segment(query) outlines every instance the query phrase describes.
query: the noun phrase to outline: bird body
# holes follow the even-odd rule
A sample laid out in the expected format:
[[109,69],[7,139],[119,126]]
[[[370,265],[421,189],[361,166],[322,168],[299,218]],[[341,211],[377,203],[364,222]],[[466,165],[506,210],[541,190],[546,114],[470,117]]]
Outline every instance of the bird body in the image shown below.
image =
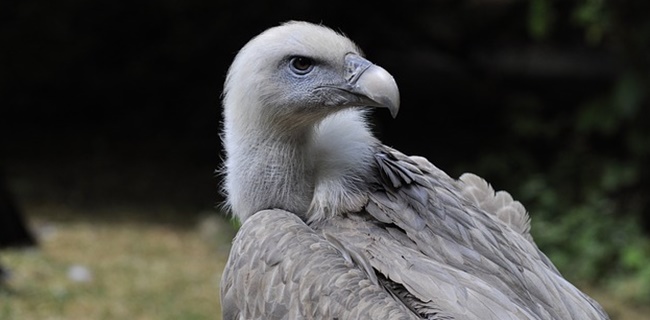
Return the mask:
[[303,22],[291,22],[265,31],[242,48],[229,70],[224,95],[225,189],[231,211],[244,223],[235,239],[222,280],[222,304],[224,319],[604,319],[608,316],[598,304],[564,279],[546,256],[538,249],[529,233],[530,222],[524,207],[503,191],[497,193],[481,178],[467,173],[456,181],[421,157],[409,157],[380,143],[370,132],[366,118],[366,107],[387,107],[394,116],[399,108],[399,94],[395,82],[388,72],[362,57],[360,51],[350,40],[328,28]]

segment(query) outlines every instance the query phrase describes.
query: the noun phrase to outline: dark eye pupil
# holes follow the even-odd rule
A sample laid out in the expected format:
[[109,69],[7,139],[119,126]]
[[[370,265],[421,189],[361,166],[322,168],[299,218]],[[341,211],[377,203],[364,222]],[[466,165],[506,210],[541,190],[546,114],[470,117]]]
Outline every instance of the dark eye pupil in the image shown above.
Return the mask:
[[305,71],[309,69],[312,65],[312,60],[308,58],[304,57],[296,57],[292,59],[292,66],[297,70],[301,71]]

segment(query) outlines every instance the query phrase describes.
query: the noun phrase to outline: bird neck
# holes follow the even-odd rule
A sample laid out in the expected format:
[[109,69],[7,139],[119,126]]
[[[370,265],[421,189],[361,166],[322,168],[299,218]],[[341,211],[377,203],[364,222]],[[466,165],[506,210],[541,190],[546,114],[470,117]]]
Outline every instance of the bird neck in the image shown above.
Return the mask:
[[225,132],[224,140],[227,154],[226,167],[226,191],[228,195],[228,202],[234,214],[242,221],[257,211],[276,208],[293,212],[306,221],[320,220],[332,215],[353,210],[358,212],[367,199],[367,178],[374,148],[377,142],[368,129],[363,114],[360,110],[346,110],[330,116],[317,125],[311,126],[304,130],[266,130],[255,132]]
[[313,163],[307,151],[312,132],[280,132],[276,129],[265,132],[248,133],[226,132],[225,145],[227,154],[226,167],[226,191],[228,195],[228,202],[233,212],[242,222],[251,215],[260,210],[277,208],[289,211],[306,213],[313,193],[314,175]]
[[367,202],[369,188],[373,183],[375,166],[374,155],[380,143],[373,135],[368,126],[366,112],[362,109],[351,108],[331,115],[320,123],[315,133],[311,150],[313,156],[316,161],[315,166],[316,170],[315,174],[316,180],[313,197],[309,209],[308,222],[317,222],[340,214],[356,212],[360,211]]

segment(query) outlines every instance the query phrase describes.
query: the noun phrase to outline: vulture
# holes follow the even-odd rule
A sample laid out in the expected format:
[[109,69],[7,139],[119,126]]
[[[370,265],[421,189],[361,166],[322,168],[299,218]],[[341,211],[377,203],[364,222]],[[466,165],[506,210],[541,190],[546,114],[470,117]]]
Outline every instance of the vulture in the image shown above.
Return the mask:
[[504,191],[497,192],[482,178],[468,173],[455,180],[422,157],[407,156],[381,143],[370,131],[367,114],[372,107],[387,108],[394,117],[399,109],[399,91],[394,78],[384,69],[366,59],[356,45],[343,35],[322,25],[293,21],[270,28],[252,39],[238,52],[226,76],[223,95],[224,190],[228,209],[243,223],[233,241],[229,258],[221,279],[221,302],[223,319],[609,319],[600,305],[563,278],[548,258],[539,250],[530,234],[530,221],[525,208]]

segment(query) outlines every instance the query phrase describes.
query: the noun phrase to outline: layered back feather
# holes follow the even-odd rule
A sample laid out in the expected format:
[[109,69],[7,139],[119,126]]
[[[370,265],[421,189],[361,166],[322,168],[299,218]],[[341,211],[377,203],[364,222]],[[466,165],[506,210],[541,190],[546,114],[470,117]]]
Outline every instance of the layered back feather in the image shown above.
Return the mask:
[[519,201],[513,200],[512,196],[506,191],[501,191],[495,192],[489,183],[480,177],[470,173],[465,173],[460,177],[458,182],[462,195],[479,208],[491,214],[514,230],[521,234],[530,241],[533,241],[530,232],[530,218],[525,208]]

